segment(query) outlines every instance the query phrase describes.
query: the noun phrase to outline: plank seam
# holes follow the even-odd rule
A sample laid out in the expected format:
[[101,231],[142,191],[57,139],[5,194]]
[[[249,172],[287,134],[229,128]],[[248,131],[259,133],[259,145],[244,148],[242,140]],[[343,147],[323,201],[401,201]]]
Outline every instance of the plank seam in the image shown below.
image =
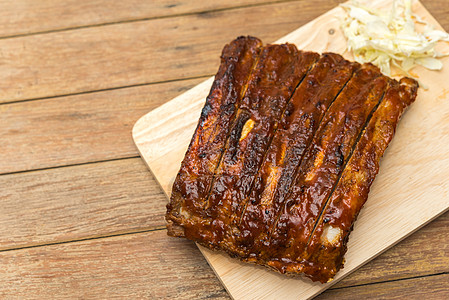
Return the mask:
[[133,155],[135,156],[131,156],[116,158],[101,160],[85,162],[57,166],[53,166],[49,167],[24,170],[9,172],[0,173],[0,176],[4,176],[9,175],[26,173],[42,171],[49,170],[64,168],[68,167],[81,166],[85,165],[101,163],[108,162],[123,160],[139,158],[141,157],[138,155]]
[[181,81],[185,81],[197,79],[207,79],[215,74],[204,74],[202,75],[194,76],[182,78],[170,79],[152,82],[140,83],[129,85],[114,87],[107,88],[101,89],[78,92],[48,96],[33,98],[14,100],[1,102],[0,105],[3,105],[28,102],[34,101],[66,97],[73,96],[103,92],[116,90],[129,88],[147,86],[161,84],[174,82]]
[[108,22],[70,27],[48,30],[39,31],[27,33],[0,36],[0,40],[8,39],[25,37],[37,35],[41,35],[62,32],[67,31],[71,31],[88,28],[93,28],[97,27],[114,25],[121,24],[126,24],[138,22],[173,18],[186,16],[199,15],[218,12],[229,11],[240,9],[255,7],[259,6],[259,7],[283,3],[300,2],[304,0],[279,0],[277,1],[271,1],[260,4],[250,4],[231,7],[208,10],[202,10],[190,12],[174,14],[170,15],[141,18],[118,21]]
[[[92,237],[70,240],[54,242],[25,246],[12,248],[0,249],[0,253],[10,252],[18,250],[23,250],[42,247],[48,246],[59,245],[95,240],[106,239],[112,237],[126,236],[144,233],[167,230],[165,226],[161,226],[150,229],[135,231],[113,234]],[[430,274],[406,277],[388,280],[383,280],[379,281],[360,284],[356,284],[342,287],[331,287],[327,290],[339,290],[372,285],[409,280],[429,277],[445,275],[449,274],[449,272],[439,272]]]
[[125,236],[156,231],[166,230],[166,225],[161,225],[150,229],[146,229],[142,230],[116,233],[109,234],[82,238],[70,240],[64,240],[55,242],[51,242],[38,244],[21,246],[17,247],[13,247],[0,249],[0,253],[13,251],[40,247],[56,245],[64,244],[94,240],[103,239],[111,237]]

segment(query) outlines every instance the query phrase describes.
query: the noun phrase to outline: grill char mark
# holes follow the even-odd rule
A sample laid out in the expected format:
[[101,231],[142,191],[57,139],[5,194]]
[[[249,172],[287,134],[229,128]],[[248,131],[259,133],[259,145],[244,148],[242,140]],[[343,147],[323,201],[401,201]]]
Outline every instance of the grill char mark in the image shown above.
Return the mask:
[[[173,193],[167,208],[168,235],[184,236],[212,249],[221,249],[244,260],[266,266],[283,273],[299,274],[304,273],[313,280],[324,282],[333,277],[341,267],[348,237],[358,213],[365,201],[371,184],[377,174],[379,160],[392,137],[397,123],[403,111],[416,97],[417,83],[410,79],[402,79],[401,84],[391,85],[380,105],[376,98],[382,95],[389,79],[379,73],[377,68],[365,64],[349,79],[330,105],[316,95],[327,93],[325,89],[338,88],[333,80],[323,81],[305,80],[298,86],[301,81],[295,71],[294,56],[310,63],[302,72],[308,76],[314,72],[309,69],[318,57],[316,53],[298,51],[293,45],[271,45],[263,47],[258,39],[240,37],[225,47],[220,68],[200,117],[199,122],[173,187]],[[308,94],[303,101],[308,101],[303,110],[296,110],[294,93],[299,93],[302,86]],[[333,234],[332,245],[323,245],[323,237],[329,237],[329,232]],[[294,54],[284,57],[278,50],[286,49]],[[270,60],[258,53],[266,52],[274,52]],[[272,173],[273,166],[283,168],[279,173]],[[248,237],[244,235],[252,228],[258,228]],[[334,226],[341,230],[341,235],[335,235]],[[324,117],[315,119],[316,110]],[[360,65],[341,60],[352,67]],[[335,66],[327,72],[339,72]],[[311,142],[301,137],[304,132]],[[276,95],[283,94],[280,100]]]
[[195,215],[199,217],[203,217],[202,203],[201,199],[205,199],[209,191],[212,178],[220,160],[236,111],[246,90],[250,75],[254,69],[263,43],[259,39],[252,37],[240,37],[224,47],[221,57],[221,62],[218,72],[215,77],[210,93],[206,99],[206,103],[202,110],[198,124],[182,163],[174,184],[170,201],[167,207],[166,219],[168,223],[168,234],[175,236],[184,236],[184,229],[180,225],[186,222],[187,218],[182,212],[186,212],[190,216]]

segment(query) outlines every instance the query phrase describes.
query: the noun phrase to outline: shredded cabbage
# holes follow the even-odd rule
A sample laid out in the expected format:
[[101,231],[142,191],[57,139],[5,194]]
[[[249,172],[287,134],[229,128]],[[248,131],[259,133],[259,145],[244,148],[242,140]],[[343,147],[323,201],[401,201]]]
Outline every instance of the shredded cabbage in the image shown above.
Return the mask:
[[[440,30],[436,30],[421,18],[413,13],[411,0],[396,1],[394,0],[390,12],[385,12],[365,6],[356,1],[339,5],[348,13],[346,17],[342,22],[342,30],[347,39],[347,47],[354,55],[355,60],[361,63],[370,62],[379,67],[384,74],[390,75],[390,64],[395,65],[407,75],[411,76],[408,71],[418,64],[431,70],[438,70],[442,69],[442,62],[437,58],[449,55],[439,53],[434,49],[437,42],[442,41],[449,41],[449,34]],[[415,21],[426,26],[422,33],[415,30]]]

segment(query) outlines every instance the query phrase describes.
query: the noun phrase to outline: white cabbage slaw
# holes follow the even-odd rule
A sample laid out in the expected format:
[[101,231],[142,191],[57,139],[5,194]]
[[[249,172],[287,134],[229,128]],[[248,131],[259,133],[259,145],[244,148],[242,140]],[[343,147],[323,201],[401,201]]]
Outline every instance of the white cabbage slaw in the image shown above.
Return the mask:
[[[347,47],[353,54],[355,60],[361,63],[370,62],[379,67],[384,74],[391,76],[391,63],[399,68],[406,76],[414,77],[408,72],[418,64],[430,70],[440,70],[443,65],[439,58],[449,54],[438,53],[435,49],[436,43],[440,41],[449,42],[449,34],[435,29],[412,11],[412,0],[406,0],[398,1],[394,0],[390,11],[386,12],[365,6],[357,1],[353,1],[340,5],[348,14],[342,22],[341,27],[347,40]],[[423,32],[416,31],[415,22],[425,25]]]

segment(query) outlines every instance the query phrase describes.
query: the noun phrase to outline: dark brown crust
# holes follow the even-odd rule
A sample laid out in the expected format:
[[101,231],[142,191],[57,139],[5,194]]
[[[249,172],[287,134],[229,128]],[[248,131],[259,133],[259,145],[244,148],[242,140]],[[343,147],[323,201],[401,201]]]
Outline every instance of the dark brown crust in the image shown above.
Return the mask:
[[[319,54],[298,51],[293,44],[261,46],[259,39],[241,37],[225,47],[220,68],[176,180],[166,216],[169,235],[189,238],[211,249],[220,249],[242,260],[262,265],[283,273],[293,275],[302,273],[316,281],[327,282],[342,266],[347,240],[357,215],[367,198],[369,188],[377,173],[379,160],[393,136],[395,128],[403,111],[416,97],[417,83],[413,80],[405,78],[399,83],[380,74],[379,69],[369,64],[350,63],[337,54],[326,53],[318,60]],[[342,234],[330,244],[324,240],[329,225],[340,228]]]
[[339,54],[325,53],[315,65],[295,92],[271,144],[250,195],[246,200],[247,206],[244,213],[237,213],[237,218],[241,219],[237,232],[240,236],[236,238],[236,246],[241,256],[245,253],[255,254],[251,249],[256,241],[264,241],[267,237],[283,203],[284,197],[289,189],[295,172],[302,160],[303,156],[310,144],[323,116],[338,94],[352,76],[354,70],[358,68],[360,64],[347,62]]
[[289,260],[293,262],[300,260],[304,249],[318,217],[326,201],[332,192],[358,138],[371,114],[382,98],[387,85],[388,79],[380,74],[379,70],[371,65],[364,65],[356,73],[329,109],[322,121],[306,157],[297,172],[297,176],[276,224],[272,231],[268,256],[271,258],[269,264],[274,267],[280,267],[279,272],[285,272],[297,267],[301,272],[302,265],[278,263],[279,260]]
[[[317,54],[308,52],[299,52],[295,46],[290,44],[268,45],[262,51],[256,68],[250,79],[247,90],[240,107],[221,160],[214,177],[211,189],[204,208],[207,218],[211,219],[211,223],[189,223],[184,225],[186,236],[192,239],[201,239],[211,231],[215,234],[209,238],[208,242],[217,246],[222,243],[228,241],[224,239],[225,233],[229,231],[229,225],[233,223],[236,214],[248,193],[272,139],[282,115],[294,91],[318,56]],[[227,247],[232,251],[232,241]],[[250,127],[246,134],[242,133]]]
[[[397,125],[404,110],[415,100],[418,87],[416,81],[404,77],[400,83],[392,80],[382,102],[374,114],[366,128],[347,166],[344,171],[338,184],[323,213],[307,247],[305,258],[309,263],[303,271],[308,275],[325,282],[334,276],[342,266],[348,238],[358,214],[368,197],[370,187],[379,169],[379,161],[393,137]],[[341,230],[340,238],[331,244],[321,241],[324,226],[332,226]]]
[[259,39],[251,37],[240,37],[224,47],[221,57],[221,64],[201,113],[198,124],[174,184],[170,201],[167,207],[166,219],[169,234],[175,236],[184,236],[183,231],[175,224],[180,224],[184,218],[180,212],[182,205],[184,210],[188,210],[192,213],[201,214],[202,205],[197,206],[207,197],[215,170],[221,157],[231,125],[247,87],[248,81],[258,59],[262,44]]

